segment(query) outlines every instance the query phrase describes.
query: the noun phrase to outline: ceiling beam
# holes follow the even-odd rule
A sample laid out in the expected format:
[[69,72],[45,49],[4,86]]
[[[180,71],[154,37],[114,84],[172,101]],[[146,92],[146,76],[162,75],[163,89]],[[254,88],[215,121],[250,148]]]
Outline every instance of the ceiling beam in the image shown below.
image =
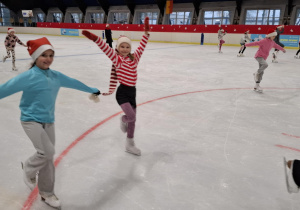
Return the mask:
[[241,11],[241,7],[243,0],[236,0],[236,8],[238,16],[239,17],[240,17]]
[[87,5],[86,4],[83,0],[74,0],[75,2],[78,6],[81,11],[85,16],[86,13]]
[[134,16],[134,10],[136,5],[134,1],[135,0],[124,0],[125,2],[125,3],[129,9],[132,16]]
[[96,0],[101,7],[105,12],[106,16],[108,16],[109,9],[110,5],[108,1],[109,0]]
[[193,0],[193,3],[197,17],[199,16],[199,11],[200,5],[202,0]]
[[293,8],[294,7],[293,2],[293,0],[288,0],[288,6],[287,4],[288,8],[288,16],[290,16]]
[[159,8],[161,16],[162,15],[163,17],[164,13],[165,6],[166,4],[166,0],[155,0],[155,1]]

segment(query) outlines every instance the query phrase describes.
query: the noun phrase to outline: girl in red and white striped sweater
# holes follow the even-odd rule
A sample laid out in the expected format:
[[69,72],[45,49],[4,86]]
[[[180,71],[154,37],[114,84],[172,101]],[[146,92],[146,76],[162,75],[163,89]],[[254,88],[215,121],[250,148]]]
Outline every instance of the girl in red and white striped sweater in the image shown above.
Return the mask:
[[117,102],[121,107],[125,114],[121,116],[121,129],[125,134],[127,131],[126,146],[126,151],[132,154],[137,155],[141,155],[141,151],[135,146],[134,139],[134,135],[136,116],[136,87],[135,87],[137,80],[137,67],[141,57],[147,44],[149,37],[149,19],[147,16],[145,19],[145,33],[143,36],[139,46],[132,55],[131,52],[131,41],[127,36],[122,36],[118,39],[117,43],[116,50],[114,50],[108,45],[101,38],[96,35],[89,32],[90,31],[83,30],[82,34],[88,38],[94,41],[99,47],[108,57],[112,61],[113,65],[110,88],[110,92],[105,95],[111,94],[116,86],[118,80],[120,84],[117,90],[116,97]]

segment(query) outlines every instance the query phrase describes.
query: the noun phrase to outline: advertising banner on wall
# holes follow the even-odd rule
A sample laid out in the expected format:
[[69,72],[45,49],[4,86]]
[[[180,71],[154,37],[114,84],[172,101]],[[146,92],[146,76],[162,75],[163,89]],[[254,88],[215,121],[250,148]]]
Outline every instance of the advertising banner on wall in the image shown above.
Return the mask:
[[[299,36],[297,35],[280,35],[280,42],[286,46],[287,47],[298,47],[299,41]],[[264,38],[265,38],[266,35],[258,34],[251,34],[251,39],[255,40],[253,41],[258,41]]]
[[79,36],[79,30],[77,29],[61,29],[61,35],[74,36]]

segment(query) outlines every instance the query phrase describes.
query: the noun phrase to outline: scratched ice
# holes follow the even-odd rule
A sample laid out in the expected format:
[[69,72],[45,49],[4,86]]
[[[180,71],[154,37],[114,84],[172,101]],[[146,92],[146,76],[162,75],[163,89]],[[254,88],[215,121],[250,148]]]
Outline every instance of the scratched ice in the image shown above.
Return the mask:
[[[70,89],[61,89],[56,104],[56,157],[63,157],[56,168],[56,177],[55,192],[62,202],[64,210],[220,210],[251,210],[258,209],[287,210],[298,209],[300,204],[299,194],[291,195],[287,193],[284,177],[282,157],[293,158],[300,158],[299,129],[300,76],[299,71],[300,60],[294,59],[295,49],[288,49],[286,54],[280,52],[278,56],[279,63],[273,63],[268,59],[269,66],[265,72],[261,86],[264,90],[263,95],[252,91],[254,85],[253,74],[259,66],[253,57],[257,48],[246,48],[245,57],[236,57],[239,47],[223,46],[223,54],[219,54],[216,46],[157,43],[149,42],[138,68],[137,98],[138,108],[135,138],[137,146],[142,149],[142,157],[136,157],[124,151],[125,135],[119,130],[119,117],[114,115],[121,111],[113,96],[101,96],[101,103],[95,104],[88,99],[88,94]],[[21,162],[34,153],[34,148],[22,129],[19,119],[20,113],[18,106],[22,93],[17,93],[0,101],[1,112],[0,195],[0,209],[11,210],[22,209],[26,203],[31,210],[52,209],[44,204],[36,194],[30,194],[22,180]],[[52,68],[62,72],[104,92],[108,90],[111,61],[92,42],[84,38],[48,36],[56,51]],[[11,58],[0,64],[1,83],[27,70],[31,61],[25,47],[17,45],[16,52],[18,72],[11,72]],[[73,142],[92,127],[93,129],[67,153],[61,156],[62,152]],[[22,42],[42,36],[18,34]],[[0,42],[1,53],[5,54],[3,42]],[[139,44],[135,40],[132,47],[134,50]],[[0,34],[0,40],[4,40],[5,34]],[[37,198],[31,203],[27,200]]]

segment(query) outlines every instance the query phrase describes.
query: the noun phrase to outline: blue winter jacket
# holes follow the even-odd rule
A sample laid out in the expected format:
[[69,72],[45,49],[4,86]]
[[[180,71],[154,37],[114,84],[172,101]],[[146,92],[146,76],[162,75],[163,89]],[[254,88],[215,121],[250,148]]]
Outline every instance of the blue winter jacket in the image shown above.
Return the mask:
[[23,91],[22,97],[19,106],[21,110],[21,121],[32,121],[44,123],[53,123],[55,119],[54,115],[55,109],[55,103],[58,92],[61,87],[71,88],[90,93],[94,93],[98,92],[98,89],[89,87],[77,80],[69,77],[59,72],[50,69],[46,70],[39,69],[36,65],[27,71],[22,73],[6,82],[0,86],[0,99],[21,91]]

